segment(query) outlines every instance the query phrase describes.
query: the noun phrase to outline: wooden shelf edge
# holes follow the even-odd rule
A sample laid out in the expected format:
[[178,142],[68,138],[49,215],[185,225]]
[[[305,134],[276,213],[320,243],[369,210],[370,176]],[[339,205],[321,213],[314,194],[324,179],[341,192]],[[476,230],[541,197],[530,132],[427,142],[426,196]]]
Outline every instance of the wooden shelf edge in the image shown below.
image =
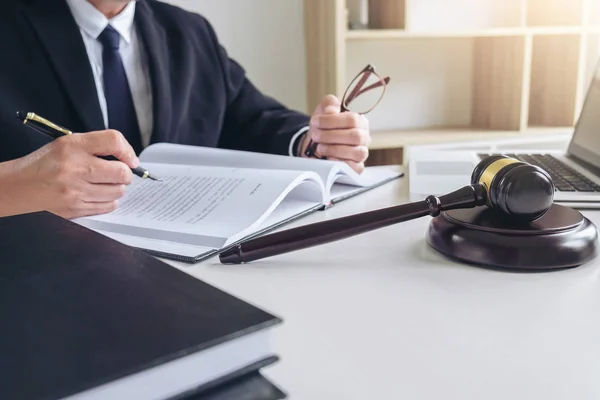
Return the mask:
[[397,149],[412,145],[436,144],[443,143],[477,141],[496,139],[521,138],[542,137],[551,135],[572,134],[574,127],[531,127],[523,131],[502,131],[458,129],[422,130],[400,131],[383,131],[371,132],[372,142],[368,149],[373,150],[382,150]]
[[487,37],[510,36],[541,35],[565,35],[588,34],[600,34],[600,27],[564,26],[566,27],[534,27],[496,28],[477,30],[451,31],[432,31],[428,32],[410,31],[398,29],[347,30],[346,35],[346,40],[374,40],[397,39],[444,38],[466,38]]

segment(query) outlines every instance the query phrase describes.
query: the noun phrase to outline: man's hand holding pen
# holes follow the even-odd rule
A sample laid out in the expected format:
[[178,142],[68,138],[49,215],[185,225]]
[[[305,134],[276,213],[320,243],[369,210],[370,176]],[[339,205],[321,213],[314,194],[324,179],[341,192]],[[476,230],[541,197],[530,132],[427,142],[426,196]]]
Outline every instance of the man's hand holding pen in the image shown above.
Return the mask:
[[[58,138],[29,156],[15,161],[10,167],[18,171],[18,178],[8,185],[14,195],[12,201],[15,208],[46,210],[68,219],[111,212],[117,208],[117,202],[125,193],[126,186],[132,182],[133,176],[131,169],[138,167],[139,161],[133,149],[120,132],[111,130],[71,135]],[[109,161],[99,157],[111,155],[120,161]]]
[[369,127],[369,122],[366,116],[352,112],[340,112],[341,104],[337,97],[330,95],[325,98],[315,111],[311,119],[311,126],[303,141],[300,154],[304,155],[311,140],[316,146],[315,157],[345,162],[357,172],[362,173],[365,167],[364,163],[369,155],[368,147],[371,142]]

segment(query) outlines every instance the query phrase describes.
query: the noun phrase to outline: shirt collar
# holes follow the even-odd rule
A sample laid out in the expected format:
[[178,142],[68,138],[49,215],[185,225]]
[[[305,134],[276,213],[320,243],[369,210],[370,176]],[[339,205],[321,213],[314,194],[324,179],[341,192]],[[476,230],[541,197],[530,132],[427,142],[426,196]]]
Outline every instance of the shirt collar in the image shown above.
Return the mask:
[[107,26],[108,24],[112,25],[126,43],[130,43],[134,26],[134,21],[136,1],[130,1],[122,12],[110,20],[90,3],[86,0],[67,0],[68,5],[79,28],[94,39],[97,39]]

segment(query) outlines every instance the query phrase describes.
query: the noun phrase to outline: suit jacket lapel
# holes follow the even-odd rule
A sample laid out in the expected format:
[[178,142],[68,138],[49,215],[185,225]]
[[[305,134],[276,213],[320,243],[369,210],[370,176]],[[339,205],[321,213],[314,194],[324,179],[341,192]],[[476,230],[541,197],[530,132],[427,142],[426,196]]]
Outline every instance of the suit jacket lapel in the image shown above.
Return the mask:
[[82,122],[83,128],[88,132],[105,128],[94,79],[86,49],[79,29],[71,14],[67,4],[64,0],[35,0],[24,6],[25,15],[29,20],[46,51],[51,62],[54,66],[58,77]]
[[136,26],[139,30],[142,43],[148,55],[153,95],[153,115],[154,117],[151,143],[164,142],[173,137],[170,131],[173,109],[171,99],[172,99],[169,63],[169,50],[167,36],[161,24],[156,19],[150,6],[145,1],[139,1],[136,6],[136,13],[135,20]]

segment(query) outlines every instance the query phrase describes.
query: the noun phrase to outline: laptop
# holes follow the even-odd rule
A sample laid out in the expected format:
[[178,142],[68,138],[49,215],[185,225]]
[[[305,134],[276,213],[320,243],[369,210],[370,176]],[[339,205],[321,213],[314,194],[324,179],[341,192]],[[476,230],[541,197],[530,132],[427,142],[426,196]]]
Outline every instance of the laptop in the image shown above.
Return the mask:
[[435,150],[412,153],[409,162],[409,185],[412,202],[430,195],[442,195],[469,184],[472,171],[481,160],[491,155],[502,154],[541,167],[550,174],[556,187],[555,202],[573,207],[584,208],[600,208],[600,70],[597,69],[587,94],[572,136],[565,149],[544,151],[532,149],[501,152],[489,152],[473,150]]

